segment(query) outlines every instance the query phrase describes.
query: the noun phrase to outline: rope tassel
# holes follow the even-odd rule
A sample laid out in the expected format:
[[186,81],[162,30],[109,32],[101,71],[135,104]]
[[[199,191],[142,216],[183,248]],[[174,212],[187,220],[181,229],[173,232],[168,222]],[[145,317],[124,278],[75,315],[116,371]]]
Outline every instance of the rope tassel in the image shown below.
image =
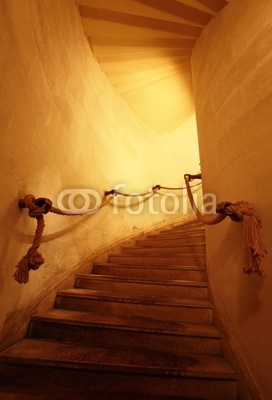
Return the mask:
[[250,215],[245,214],[243,220],[243,225],[244,247],[244,259],[245,261],[243,269],[244,272],[249,275],[253,272],[258,274],[262,276],[264,272],[261,263],[262,258],[267,254],[266,249],[262,241],[259,229],[261,228],[261,223],[258,217],[254,215],[248,216]]
[[27,283],[29,279],[29,270],[37,270],[44,262],[42,255],[37,251],[41,243],[42,234],[45,226],[43,214],[48,212],[52,206],[51,200],[45,199],[37,199],[32,195],[26,195],[24,199],[19,201],[19,208],[29,208],[29,215],[33,218],[37,218],[37,226],[32,246],[29,249],[26,255],[19,262],[16,267],[17,269],[13,276],[16,281],[20,283]]

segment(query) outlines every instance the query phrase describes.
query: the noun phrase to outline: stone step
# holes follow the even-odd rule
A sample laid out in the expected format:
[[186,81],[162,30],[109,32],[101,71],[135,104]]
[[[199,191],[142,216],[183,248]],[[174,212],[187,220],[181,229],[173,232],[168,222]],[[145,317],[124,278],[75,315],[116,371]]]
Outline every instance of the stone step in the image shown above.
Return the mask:
[[80,289],[69,289],[58,292],[54,307],[77,311],[95,311],[101,313],[105,313],[117,316],[134,316],[152,318],[160,320],[170,321],[201,323],[211,324],[213,319],[212,306],[208,300],[200,299],[184,299],[172,297],[166,297],[115,292],[98,291],[94,290]]
[[205,233],[205,228],[204,224],[200,225],[199,224],[196,224],[192,225],[183,225],[165,228],[160,230],[161,233],[172,232],[179,232],[187,234],[201,233]]
[[130,266],[111,263],[95,263],[92,268],[92,273],[102,275],[111,275],[127,277],[134,277],[147,279],[154,280],[178,280],[201,281],[207,281],[207,276],[206,269],[196,266],[173,266],[169,267],[165,266],[138,265]]
[[85,289],[101,290],[118,292],[129,293],[135,292],[139,294],[148,294],[160,296],[170,296],[188,298],[198,298],[207,299],[207,282],[193,281],[171,280],[159,280],[138,278],[117,276],[113,275],[82,274],[77,276],[75,287]]
[[62,341],[71,341],[81,343],[90,343],[95,347],[99,347],[105,345],[115,348],[120,347],[124,347],[165,351],[172,351],[208,354],[220,354],[221,346],[220,336],[218,331],[213,325],[207,324],[194,324],[185,322],[183,323],[161,321],[149,318],[118,316],[104,314],[100,314],[96,312],[85,312],[61,309],[51,309],[33,316],[29,327],[28,334],[28,338],[44,339]]
[[199,254],[205,255],[205,244],[201,245],[202,244],[195,245],[169,246],[168,248],[167,244],[163,243],[162,245],[158,246],[146,246],[122,247],[122,254],[135,255],[149,255],[147,256],[154,255],[154,256],[161,255],[165,255],[170,256],[174,254],[182,256],[182,254]]
[[170,232],[166,232],[158,234],[153,234],[151,233],[146,235],[144,239],[138,239],[141,240],[146,240],[151,239],[156,240],[160,240],[178,239],[183,240],[183,243],[193,243],[197,241],[204,241],[205,239],[205,234],[201,233],[190,234],[182,234],[181,232],[177,232],[169,231]]
[[178,255],[174,254],[170,254],[166,256],[160,255],[155,256],[149,255],[136,255],[132,256],[123,254],[110,254],[108,260],[108,262],[123,265],[134,265],[167,266],[174,265],[183,266],[200,266],[204,267],[206,263],[205,258],[203,254],[192,254],[194,255],[186,254]]
[[[16,375],[16,384],[31,387],[39,387],[42,392],[51,386],[70,388],[73,396],[76,388],[78,393],[88,393],[89,398],[93,398],[92,393],[101,393],[127,395],[128,400],[131,393],[140,396],[158,396],[179,399],[188,397],[189,399],[198,398],[213,400],[236,400],[236,374],[221,357],[213,355],[202,355],[187,353],[178,354],[144,349],[142,350],[130,348],[93,347],[92,345],[43,340],[26,339],[2,352],[0,359],[0,385],[11,385]],[[88,399],[77,394],[75,398]],[[69,396],[66,400],[73,398]]]
[[162,238],[161,240],[160,236],[156,236],[152,237],[148,237],[141,239],[139,239],[135,240],[135,246],[140,247],[153,247],[151,246],[160,247],[168,247],[168,248],[181,246],[179,247],[194,246],[201,246],[205,245],[205,241],[203,237],[199,236],[183,238],[175,237],[177,238]]

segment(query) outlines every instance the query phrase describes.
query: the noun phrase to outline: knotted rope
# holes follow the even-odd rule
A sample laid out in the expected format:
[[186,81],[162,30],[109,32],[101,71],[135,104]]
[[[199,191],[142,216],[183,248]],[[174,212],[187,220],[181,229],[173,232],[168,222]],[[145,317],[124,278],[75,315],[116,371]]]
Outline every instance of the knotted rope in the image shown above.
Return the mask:
[[263,275],[264,271],[261,265],[261,260],[267,253],[260,234],[260,230],[262,226],[260,217],[258,217],[252,205],[245,201],[238,201],[234,203],[228,202],[223,202],[217,205],[216,209],[217,215],[210,217],[203,215],[196,207],[192,194],[190,184],[189,182],[195,179],[201,179],[201,174],[195,175],[186,174],[184,177],[191,205],[195,213],[199,220],[208,225],[214,225],[224,220],[227,216],[231,218],[232,221],[239,222],[243,221],[243,234],[244,256],[243,272],[249,275],[253,273],[256,273],[261,276]]
[[45,225],[43,215],[50,212],[60,215],[72,216],[92,214],[106,205],[117,195],[134,197],[143,196],[150,196],[162,189],[181,190],[187,189],[189,199],[194,212],[199,220],[208,225],[213,225],[219,223],[228,216],[234,221],[243,221],[244,251],[244,264],[243,271],[249,275],[253,272],[257,273],[261,276],[263,272],[261,265],[261,258],[267,254],[260,235],[261,222],[260,218],[256,215],[254,208],[248,203],[244,201],[240,201],[235,203],[228,202],[224,202],[218,205],[216,209],[217,214],[211,217],[202,214],[196,207],[191,190],[192,187],[197,186],[201,184],[190,185],[190,182],[195,179],[201,179],[201,174],[193,175],[185,174],[185,187],[173,188],[166,187],[159,185],[154,186],[151,191],[140,194],[129,194],[120,192],[114,189],[105,192],[106,199],[98,206],[94,209],[90,210],[74,212],[61,210],[53,206],[51,200],[44,198],[35,199],[33,195],[29,194],[19,200],[18,205],[21,208],[29,208],[29,216],[37,219],[37,225],[32,246],[29,249],[27,253],[16,266],[17,270],[14,274],[14,279],[20,283],[27,283],[29,279],[29,271],[38,269],[44,263],[44,259],[38,251],[41,241],[43,230]]
[[37,219],[37,225],[32,245],[29,249],[27,253],[19,262],[16,267],[17,269],[13,276],[16,281],[20,283],[27,283],[29,280],[29,270],[36,270],[44,263],[44,259],[41,254],[37,251],[41,243],[42,234],[45,226],[43,214],[50,212],[60,215],[72,216],[79,215],[84,215],[93,213],[104,206],[111,201],[114,196],[109,196],[100,206],[95,209],[89,210],[82,212],[76,212],[64,211],[52,206],[52,201],[46,198],[41,198],[35,199],[34,195],[28,194],[24,198],[19,200],[18,205],[21,208],[29,208],[29,216]]
[[20,200],[18,204],[20,208],[29,208],[29,216],[37,219],[37,226],[32,246],[29,249],[27,253],[19,262],[16,267],[17,269],[14,275],[15,280],[21,283],[27,283],[29,279],[29,270],[35,270],[39,268],[44,262],[42,255],[37,251],[40,245],[43,231],[45,225],[44,220],[43,214],[45,214],[50,210],[52,206],[52,202],[48,199],[37,199],[32,195],[30,194],[25,196],[25,198]]

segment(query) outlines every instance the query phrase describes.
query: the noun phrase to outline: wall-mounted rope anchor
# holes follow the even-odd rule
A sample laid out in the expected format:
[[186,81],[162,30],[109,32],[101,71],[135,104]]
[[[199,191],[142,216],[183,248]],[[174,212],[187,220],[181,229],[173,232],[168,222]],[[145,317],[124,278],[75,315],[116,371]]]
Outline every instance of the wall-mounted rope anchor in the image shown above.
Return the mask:
[[264,245],[260,234],[261,224],[261,218],[256,214],[255,210],[251,204],[245,201],[238,201],[234,203],[226,201],[217,205],[216,209],[217,215],[209,216],[204,215],[197,209],[191,191],[189,182],[195,179],[201,179],[201,174],[195,175],[186,174],[184,176],[191,205],[195,213],[199,220],[208,225],[213,225],[223,221],[226,217],[230,217],[233,222],[243,222],[244,261],[243,271],[249,275],[253,273],[256,273],[261,276],[263,275],[264,271],[261,265],[261,259],[267,255],[267,251]]
[[28,194],[30,195],[26,195],[24,199],[20,199],[18,203],[19,208],[29,208],[29,216],[37,219],[37,226],[32,246],[29,249],[27,253],[16,266],[17,270],[14,274],[14,279],[20,283],[27,283],[29,279],[29,271],[38,269],[44,262],[42,255],[37,251],[40,245],[43,231],[45,225],[43,215],[49,212],[52,206],[52,202],[48,199],[42,198],[35,199],[34,195]]
[[[41,243],[41,240],[44,227],[45,226],[43,214],[50,212],[60,215],[72,216],[81,215],[85,215],[90,214],[90,211],[80,212],[74,212],[64,211],[52,206],[52,201],[46,198],[36,198],[31,194],[27,194],[24,198],[19,200],[18,203],[19,208],[29,208],[29,216],[37,219],[37,226],[34,237],[33,243],[27,253],[19,262],[16,267],[17,269],[13,276],[14,276],[14,279],[20,283],[27,283],[29,279],[29,270],[36,270],[44,263],[44,259],[41,254],[37,251]],[[110,202],[114,196],[109,196],[97,209],[97,210],[101,208]],[[94,213],[93,209],[91,212]]]

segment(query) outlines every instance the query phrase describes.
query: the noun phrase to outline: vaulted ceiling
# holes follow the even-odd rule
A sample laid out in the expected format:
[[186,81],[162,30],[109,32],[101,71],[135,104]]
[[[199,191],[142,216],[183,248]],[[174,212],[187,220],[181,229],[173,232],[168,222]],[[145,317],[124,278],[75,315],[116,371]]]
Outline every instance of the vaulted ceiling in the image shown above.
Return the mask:
[[174,131],[188,118],[194,113],[194,104],[191,75],[191,65],[190,61],[192,50],[197,39],[210,20],[229,3],[225,0],[76,0],[82,20],[84,32],[88,38],[91,49],[101,68],[111,83],[124,98],[135,113],[148,125],[153,129],[161,133]]

